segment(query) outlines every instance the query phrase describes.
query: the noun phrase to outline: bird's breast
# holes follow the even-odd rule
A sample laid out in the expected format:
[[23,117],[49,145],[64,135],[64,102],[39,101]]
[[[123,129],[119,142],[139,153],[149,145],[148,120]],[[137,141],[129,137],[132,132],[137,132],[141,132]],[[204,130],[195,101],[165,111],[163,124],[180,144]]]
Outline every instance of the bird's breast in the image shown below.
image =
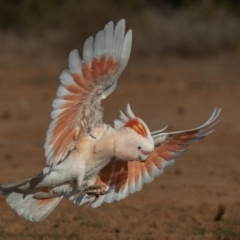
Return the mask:
[[99,172],[110,160],[112,157],[112,152],[113,147],[110,147],[114,144],[110,143],[113,141],[111,137],[111,136],[106,128],[96,128],[91,131],[91,134],[86,134],[81,137],[78,141],[76,145],[76,157],[79,155],[78,160],[84,164],[85,166],[86,175],[91,174],[95,172]]

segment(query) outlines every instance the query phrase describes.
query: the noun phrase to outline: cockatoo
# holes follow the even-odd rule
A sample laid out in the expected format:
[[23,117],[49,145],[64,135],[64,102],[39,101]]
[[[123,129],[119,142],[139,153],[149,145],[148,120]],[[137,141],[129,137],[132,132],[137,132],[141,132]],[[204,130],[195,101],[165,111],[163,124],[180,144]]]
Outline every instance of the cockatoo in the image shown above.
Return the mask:
[[152,182],[154,178],[162,174],[164,168],[173,164],[176,158],[184,153],[188,145],[201,139],[213,131],[209,128],[215,123],[221,109],[215,109],[208,120],[200,127],[188,130],[166,133],[162,130],[151,132],[143,120],[134,115],[129,105],[127,105],[126,114],[121,111],[119,120],[115,120],[113,127],[104,123],[102,119],[103,109],[100,103],[116,89],[118,79],[125,68],[130,56],[132,41],[132,31],[128,30],[125,35],[125,20],[120,20],[114,28],[113,21],[106,24],[103,30],[99,31],[95,38],[89,37],[84,43],[82,60],[77,50],[71,51],[69,57],[69,70],[64,70],[60,77],[61,84],[57,91],[57,95],[52,104],[51,121],[46,137],[45,146],[46,166],[38,176],[27,179],[0,185],[0,189],[10,207],[15,210],[18,215],[30,221],[40,222],[46,218],[58,204],[63,197],[73,201],[77,206],[86,203],[95,208],[105,202],[109,203],[118,200],[125,199],[128,195],[141,190],[144,184]]

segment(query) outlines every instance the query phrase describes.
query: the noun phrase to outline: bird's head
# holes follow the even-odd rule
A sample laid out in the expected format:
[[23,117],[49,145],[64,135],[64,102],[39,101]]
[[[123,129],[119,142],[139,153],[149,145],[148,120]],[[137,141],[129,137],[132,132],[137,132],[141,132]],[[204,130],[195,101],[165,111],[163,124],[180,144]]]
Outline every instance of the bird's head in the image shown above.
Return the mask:
[[128,104],[126,111],[126,115],[121,112],[120,116],[120,120],[115,120],[114,126],[117,130],[118,134],[116,134],[116,138],[114,144],[114,154],[116,158],[129,161],[133,160],[146,161],[148,156],[154,149],[154,142],[148,127],[141,119],[135,116],[131,110],[130,106]]

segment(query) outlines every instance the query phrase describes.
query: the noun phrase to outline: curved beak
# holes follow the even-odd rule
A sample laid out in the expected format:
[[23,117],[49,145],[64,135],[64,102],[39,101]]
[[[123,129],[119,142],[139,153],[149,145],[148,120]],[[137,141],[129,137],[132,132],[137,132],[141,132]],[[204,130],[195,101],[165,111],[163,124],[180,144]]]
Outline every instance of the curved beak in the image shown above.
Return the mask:
[[148,155],[142,154],[139,155],[139,160],[143,162],[147,160],[146,159],[148,158]]

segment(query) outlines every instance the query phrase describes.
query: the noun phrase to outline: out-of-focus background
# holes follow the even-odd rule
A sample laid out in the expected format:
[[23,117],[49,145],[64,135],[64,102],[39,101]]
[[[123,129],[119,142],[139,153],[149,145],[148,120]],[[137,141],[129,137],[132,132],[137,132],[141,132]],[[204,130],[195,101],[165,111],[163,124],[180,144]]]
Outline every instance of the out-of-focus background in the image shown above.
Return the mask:
[[215,107],[222,107],[221,121],[214,127],[216,131],[204,140],[189,147],[189,151],[180,158],[175,165],[168,169],[152,183],[145,186],[142,191],[133,195],[122,201],[104,205],[97,209],[74,206],[70,201],[63,201],[43,223],[33,224],[18,217],[6,204],[4,198],[0,196],[0,239],[145,239],[186,240],[199,239],[240,240],[240,154],[239,150],[240,128],[240,2],[236,0],[125,0],[119,1],[113,0],[83,1],[71,0],[0,0],[0,182],[12,181],[33,176],[40,172],[45,163],[43,145],[50,118],[51,104],[59,84],[58,77],[63,69],[67,68],[68,52],[77,47],[81,53],[84,40],[103,28],[109,20],[116,22],[125,17],[128,29],[133,29],[133,48],[129,64],[120,79],[116,91],[104,101],[105,113],[104,119],[109,123],[118,117],[118,111],[125,109],[127,103],[131,104],[133,111],[147,123],[153,131],[169,125],[168,132],[200,126]]
[[[213,53],[222,49],[230,50],[239,47],[240,32],[239,29],[240,2],[236,0],[199,0],[195,1],[187,0],[124,0],[120,1],[110,0],[91,1],[83,0],[53,0],[45,1],[37,0],[33,1],[29,0],[12,0],[8,1],[0,1],[1,51],[8,51],[12,50],[25,53],[27,52],[40,51],[49,48],[53,57],[52,50],[60,54],[66,53],[74,47],[80,47],[85,39],[89,36],[94,34],[101,29],[104,24],[110,20],[117,21],[122,18],[127,19],[127,26],[134,30],[134,38],[133,53],[152,55],[161,55],[178,54],[183,56],[201,54]],[[20,43],[23,47],[18,47]]]

